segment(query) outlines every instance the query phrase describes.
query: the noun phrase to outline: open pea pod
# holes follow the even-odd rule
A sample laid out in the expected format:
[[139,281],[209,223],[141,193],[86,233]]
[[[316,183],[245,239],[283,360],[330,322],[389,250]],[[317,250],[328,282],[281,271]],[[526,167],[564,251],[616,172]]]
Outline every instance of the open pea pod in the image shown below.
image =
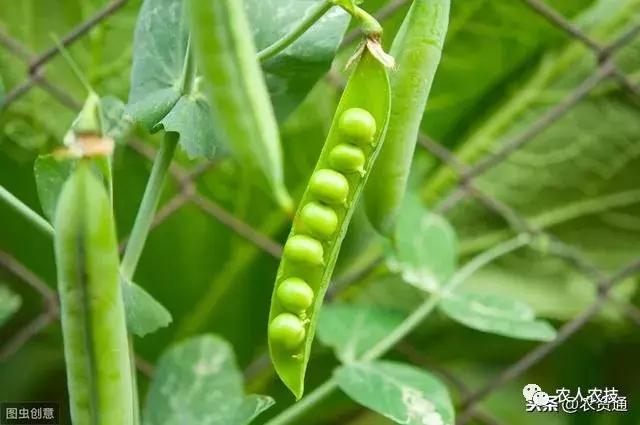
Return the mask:
[[421,121],[430,91],[440,60],[449,18],[450,0],[414,0],[391,47],[390,53],[396,59],[397,69],[391,77],[392,97],[392,110],[384,145],[378,165],[374,168],[364,196],[366,211],[372,225],[382,234],[391,236],[404,197]]
[[277,123],[257,56],[250,29],[244,10],[244,2],[236,0],[190,0],[189,5],[191,17],[193,43],[198,61],[207,82],[211,110],[217,124],[215,131],[218,138],[226,144],[244,167],[260,175],[264,176],[278,203],[286,210],[292,210],[292,202],[284,184],[281,146]]
[[390,89],[386,68],[365,49],[355,65],[340,101],[326,141],[315,169],[299,205],[291,232],[285,245],[274,288],[269,319],[269,348],[272,361],[278,374],[298,400],[303,394],[305,373],[310,354],[318,314],[333,272],[340,248],[356,205],[382,145],[390,112]]
[[73,424],[104,425],[120,424],[125,425],[134,424],[133,395],[125,314],[120,284],[118,250],[111,204],[104,186],[91,170],[89,160],[80,160],[75,170],[64,185],[58,201],[54,220],[56,262],[71,416]]

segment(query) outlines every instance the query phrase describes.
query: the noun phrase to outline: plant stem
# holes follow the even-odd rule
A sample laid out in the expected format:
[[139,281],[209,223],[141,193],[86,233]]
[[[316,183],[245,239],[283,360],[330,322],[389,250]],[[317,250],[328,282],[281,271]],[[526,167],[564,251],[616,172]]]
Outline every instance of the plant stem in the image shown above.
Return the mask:
[[122,275],[125,279],[129,280],[133,277],[152,223],[153,217],[156,211],[166,175],[174,154],[179,137],[178,133],[171,132],[167,132],[155,159],[149,179],[134,224],[121,264],[121,271]]
[[283,425],[293,423],[301,423],[296,420],[310,409],[318,404],[338,389],[338,385],[335,379],[331,377],[309,394],[296,403],[291,406],[269,421],[264,425]]
[[320,0],[309,10],[304,18],[300,20],[296,26],[288,33],[274,43],[259,51],[257,55],[259,61],[263,62],[275,56],[284,50],[293,43],[301,36],[317,21],[334,5],[329,0]]
[[[150,229],[159,201],[164,181],[173,158],[179,137],[178,133],[172,132],[166,132],[161,146],[157,153],[152,169],[133,227],[121,264],[120,271],[123,278],[128,281],[132,279],[136,269]],[[140,411],[135,362],[135,353],[133,336],[129,333],[129,353],[132,366],[131,379],[133,389],[134,425],[138,425],[140,421]]]
[[40,230],[48,236],[53,237],[54,233],[54,230],[51,224],[45,219],[25,204],[2,186],[0,184],[0,198],[7,204],[33,224]]
[[[522,234],[476,256],[463,267],[437,292],[433,293],[397,327],[371,348],[363,354],[359,361],[372,361],[380,358],[408,335],[433,312],[439,303],[441,298],[452,292],[461,284],[481,268],[495,260],[529,243],[531,239],[528,235]],[[268,422],[267,425],[283,425],[291,423],[327,397],[339,387],[337,383],[332,376],[312,392]]]
[[361,29],[364,35],[369,38],[380,38],[383,32],[383,28],[377,20],[363,9],[357,6],[353,10],[352,16],[360,22]]
[[129,332],[128,334],[129,350],[129,357],[131,368],[132,401],[133,409],[133,425],[139,425],[141,421],[140,413],[140,409],[139,394],[137,382],[137,371],[135,359],[136,358],[135,354],[134,341],[133,335]]

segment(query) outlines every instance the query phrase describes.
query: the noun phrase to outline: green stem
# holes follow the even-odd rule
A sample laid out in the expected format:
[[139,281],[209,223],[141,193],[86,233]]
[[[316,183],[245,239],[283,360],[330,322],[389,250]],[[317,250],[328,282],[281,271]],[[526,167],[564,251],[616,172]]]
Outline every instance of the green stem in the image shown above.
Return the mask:
[[186,54],[182,75],[182,80],[180,84],[180,89],[183,94],[189,95],[193,89],[193,85],[195,81],[195,76],[196,70],[195,65],[194,56],[192,52],[191,36],[188,39],[185,56]]
[[383,29],[380,23],[371,15],[361,8],[356,6],[353,11],[352,14],[353,17],[360,22],[361,29],[364,35],[368,38],[372,38],[379,39],[383,33]]
[[[128,281],[132,279],[136,269],[157,209],[164,181],[173,158],[179,137],[178,133],[167,132],[164,137],[163,142],[155,158],[152,169],[134,224],[121,264],[120,271],[123,278]],[[130,333],[129,340],[130,359],[132,366],[131,378],[133,389],[134,425],[140,424],[139,401],[135,363],[134,339]]]
[[149,179],[134,224],[121,264],[121,275],[127,280],[131,280],[135,272],[138,263],[156,211],[166,175],[174,154],[179,137],[177,133],[171,132],[167,132],[155,159]]
[[21,201],[10,192],[0,185],[0,198],[7,204],[33,224],[40,230],[48,236],[53,237],[54,233],[54,230],[51,224],[45,219]]
[[[363,354],[359,361],[372,361],[380,358],[408,335],[433,312],[442,297],[452,292],[482,267],[503,256],[529,243],[531,238],[527,235],[520,235],[508,241],[482,253],[467,263],[437,292],[433,293],[396,328]],[[290,407],[268,422],[267,425],[282,425],[293,423],[312,408],[328,397],[334,391],[338,389],[338,385],[334,378],[330,378],[308,395]]]
[[132,389],[133,403],[132,401],[133,409],[133,425],[139,425],[141,421],[140,415],[140,411],[139,394],[137,383],[137,377],[136,358],[134,344],[134,340],[133,336],[130,332],[128,335],[129,347],[129,358],[131,366],[131,377]]
[[264,425],[283,425],[293,423],[302,423],[297,421],[303,414],[324,400],[336,390],[338,389],[338,385],[335,379],[331,377],[313,391],[296,403],[291,406],[269,421]]
[[275,56],[284,50],[299,38],[334,5],[329,0],[320,0],[310,10],[303,19],[299,21],[297,25],[288,33],[274,43],[261,50],[257,54],[259,61],[263,62]]

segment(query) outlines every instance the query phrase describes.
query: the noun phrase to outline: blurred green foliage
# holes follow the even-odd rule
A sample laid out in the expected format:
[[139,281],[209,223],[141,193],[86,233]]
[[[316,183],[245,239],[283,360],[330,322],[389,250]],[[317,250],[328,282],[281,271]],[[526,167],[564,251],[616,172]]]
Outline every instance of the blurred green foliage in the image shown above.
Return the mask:
[[[613,271],[640,255],[640,111],[638,101],[612,80],[599,85],[588,96],[526,146],[476,180],[479,186],[530,221],[571,245],[605,271]],[[451,23],[443,58],[422,125],[424,132],[472,163],[524,129],[575,89],[598,65],[594,54],[519,1],[453,0]],[[169,345],[189,335],[214,331],[232,344],[241,369],[266,349],[266,318],[277,261],[192,204],[184,205],[150,234],[135,280],[168,308],[174,318],[172,325],[135,342],[139,355],[153,363]],[[640,350],[640,333],[622,312],[624,303],[639,302],[634,280],[630,279],[615,290],[616,298],[585,328],[522,377],[505,385],[481,405],[508,424],[539,424],[539,417],[523,414],[521,388],[532,381],[546,388],[615,387],[630,398],[630,413],[623,415],[547,415],[548,424],[636,424],[640,419],[634,400],[640,399],[640,370],[636,365]],[[498,294],[530,304],[538,316],[558,325],[582,311],[598,295],[594,284],[548,251],[527,249],[508,256],[476,274],[463,288]],[[36,210],[40,211],[33,173],[34,157],[58,146],[76,114],[36,86],[0,114],[0,183]],[[431,317],[408,341],[431,362],[454,372],[467,387],[478,388],[537,344],[469,330],[438,314]],[[99,94],[128,100],[133,31],[141,1],[133,0],[68,48]],[[0,364],[0,400],[61,400],[66,390],[60,328],[56,323]],[[321,81],[281,125],[287,186],[299,198],[325,138],[340,91],[329,77]],[[106,4],[105,0],[68,0],[53,2],[23,0],[3,3],[0,9],[0,30],[23,43],[32,55],[52,46],[51,34],[61,37]],[[257,191],[231,159],[223,158],[196,182],[199,192],[268,236],[283,242],[290,223],[266,194]],[[547,2],[604,44],[639,22],[639,0],[551,0]],[[55,265],[50,241],[10,209],[0,207],[0,246],[55,288]],[[467,199],[446,215],[458,234],[460,263],[511,236],[507,223],[473,199]],[[152,164],[128,146],[119,146],[114,160],[116,217],[121,238],[128,234]],[[407,311],[420,301],[419,291],[380,270],[347,290],[342,298],[373,302]],[[456,179],[431,154],[418,151],[412,190],[434,204],[450,191]],[[341,394],[332,397],[327,407],[311,413],[305,423],[384,424],[389,421],[360,408]],[[41,311],[40,297],[13,275],[0,268],[0,280],[23,299],[21,308],[0,331],[0,341],[5,341]],[[342,253],[337,271],[345,273],[380,249],[365,223],[356,221]],[[86,95],[59,56],[46,65],[44,76],[79,102]],[[26,80],[27,66],[7,49],[0,48],[0,73],[7,93]],[[268,371],[247,383],[250,391],[274,397],[277,411],[293,401]],[[329,349],[316,343],[307,385],[310,389],[324,380],[336,363]],[[615,60],[635,83],[640,82],[639,38],[615,54]],[[389,43],[407,7],[385,20],[385,44]],[[159,139],[138,128],[135,137],[154,147]],[[161,205],[178,189],[174,181],[168,181]],[[368,0],[363,6],[372,12],[385,4],[382,0]],[[344,47],[335,63],[342,64],[356,46]],[[176,162],[190,168],[197,165],[180,152]],[[406,360],[404,353],[394,350],[392,359]],[[149,382],[141,376],[143,390]]]

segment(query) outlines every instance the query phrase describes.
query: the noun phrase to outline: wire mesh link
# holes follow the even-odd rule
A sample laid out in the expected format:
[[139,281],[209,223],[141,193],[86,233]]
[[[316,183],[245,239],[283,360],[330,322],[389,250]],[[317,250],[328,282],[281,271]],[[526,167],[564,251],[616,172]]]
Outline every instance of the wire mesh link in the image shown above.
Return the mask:
[[[513,208],[479,188],[475,180],[490,169],[503,162],[560,119],[605,80],[616,80],[622,89],[635,96],[640,95],[640,87],[615,64],[615,53],[640,36],[640,24],[635,25],[611,43],[605,45],[591,37],[542,0],[519,0],[566,34],[567,38],[576,40],[592,51],[600,65],[574,91],[549,109],[525,129],[502,143],[500,147],[474,164],[464,164],[449,150],[422,133],[416,142],[453,171],[457,180],[456,185],[438,204],[437,211],[445,214],[465,199],[474,199],[487,209],[503,219],[514,234],[525,233],[532,236],[534,242],[543,239],[547,241],[547,254],[563,260],[594,283],[597,289],[597,297],[588,307],[561,327],[555,339],[538,345],[524,356],[510,365],[478,389],[467,388],[448,371],[425,361],[423,354],[407,342],[400,343],[395,349],[415,364],[424,364],[438,373],[462,395],[458,423],[465,424],[473,417],[482,424],[495,425],[500,421],[482,410],[478,403],[507,383],[519,377],[566,342],[595,316],[608,301],[616,304],[633,323],[640,324],[640,309],[624,300],[616,299],[612,292],[616,284],[640,272],[640,260],[631,263],[610,275],[601,270],[576,248],[569,246],[551,234],[535,226]],[[197,179],[216,165],[214,160],[188,170],[173,163],[170,171],[179,188],[176,192],[158,211],[152,224],[153,230],[186,204],[192,204],[271,256],[278,258],[283,250],[281,245],[224,209],[214,201],[199,193],[196,186]],[[55,101],[72,110],[78,110],[82,104],[45,76],[45,65],[60,53],[55,46],[36,56],[18,41],[0,31],[0,45],[27,64],[28,72],[26,80],[8,92],[0,108],[6,108],[36,86],[50,94]],[[43,311],[21,329],[0,348],[0,360],[14,353],[27,341],[58,318],[56,293],[18,261],[5,252],[0,251],[0,266],[29,285],[43,297]],[[65,47],[87,35],[90,30],[115,14],[126,4],[128,0],[114,0],[87,20],[82,22],[61,39]],[[378,258],[362,270],[336,279],[328,296],[333,297],[342,288],[360,279],[379,265],[382,259]],[[408,4],[410,0],[391,0],[374,15],[383,21]],[[263,353],[245,371],[245,378],[255,376],[268,367],[268,359]],[[133,139],[128,145],[147,160],[152,160],[155,154],[153,148]],[[154,366],[140,358],[136,358],[137,368],[150,377]],[[360,33],[355,30],[345,36],[342,47],[356,41]],[[336,86],[342,86],[335,74],[329,74]],[[126,244],[126,237],[122,239],[121,248]]]

